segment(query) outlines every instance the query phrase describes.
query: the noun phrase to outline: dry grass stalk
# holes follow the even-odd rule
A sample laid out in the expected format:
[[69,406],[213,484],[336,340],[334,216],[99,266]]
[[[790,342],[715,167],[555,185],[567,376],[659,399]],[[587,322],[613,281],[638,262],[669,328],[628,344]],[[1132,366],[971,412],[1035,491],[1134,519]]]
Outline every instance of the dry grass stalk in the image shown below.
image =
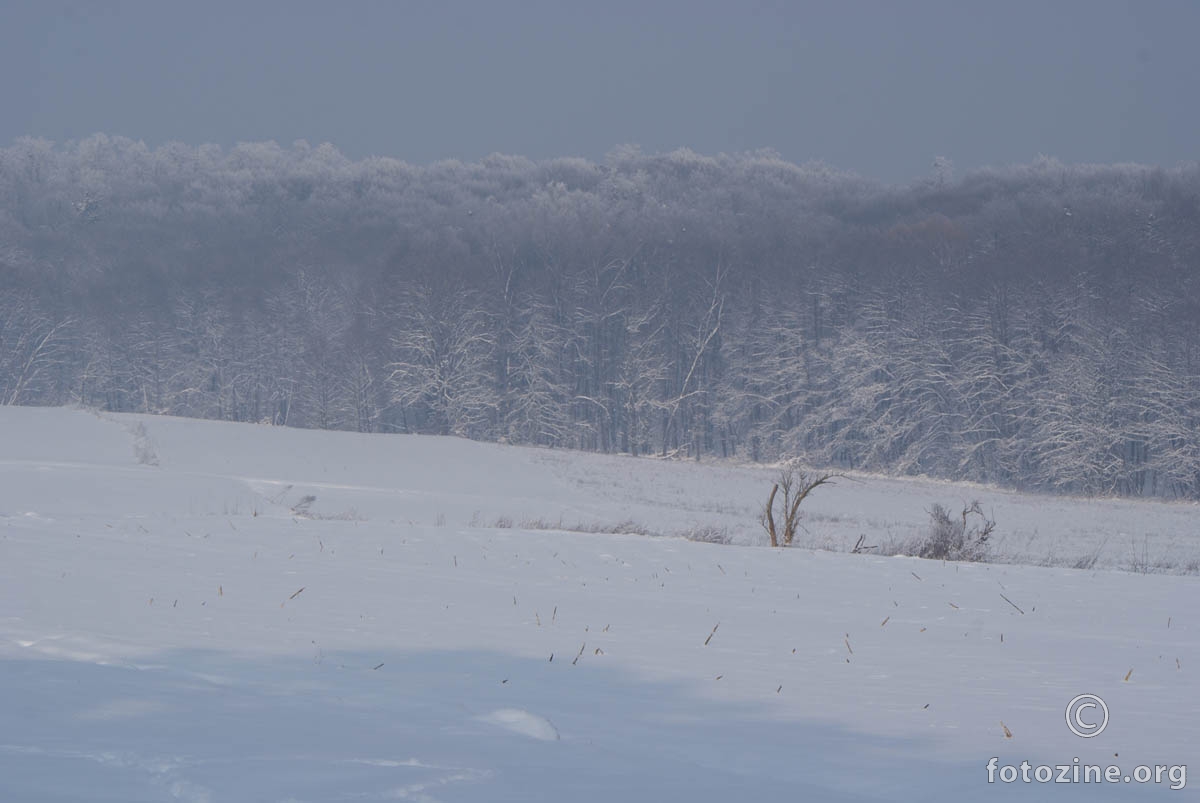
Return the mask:
[[1013,607],[1021,614],[1024,615],[1024,611],[1003,594],[1001,592],[1000,596]]
[[851,551],[852,554],[861,554],[873,550],[878,549],[878,545],[865,545],[866,535],[861,533]]

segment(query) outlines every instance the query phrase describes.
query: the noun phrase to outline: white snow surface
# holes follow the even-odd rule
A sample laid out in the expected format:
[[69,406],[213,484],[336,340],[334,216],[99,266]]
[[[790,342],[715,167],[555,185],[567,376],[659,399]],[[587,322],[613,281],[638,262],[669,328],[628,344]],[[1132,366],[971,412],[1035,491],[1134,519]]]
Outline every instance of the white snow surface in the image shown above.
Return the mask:
[[[0,409],[0,801],[687,800],[1187,800],[1200,788],[1200,579],[1186,574],[1122,571],[1130,566],[1179,572],[1200,556],[1200,510],[1192,503],[1066,499],[930,481],[855,476],[818,489],[806,503],[804,543],[843,551],[765,547],[756,514],[771,486],[769,468],[593,455],[416,436],[360,435],[62,409],[4,407]],[[919,534],[932,501],[951,506],[976,497],[995,518],[1001,565],[845,554],[860,533],[871,543]],[[1196,776],[1180,791],[1161,784],[988,784],[986,764],[993,755],[1003,763],[1189,764]],[[1106,731],[1086,741],[1067,730],[1063,709],[1083,692],[1100,695],[1112,713]],[[700,543],[673,536],[705,527],[724,531],[739,545]],[[1091,570],[1021,564],[1071,563],[1095,555]],[[580,531],[638,529],[663,536]]]
[[490,723],[528,737],[544,741],[552,741],[561,739],[556,728],[545,718],[520,709],[500,709],[480,718],[482,721]]

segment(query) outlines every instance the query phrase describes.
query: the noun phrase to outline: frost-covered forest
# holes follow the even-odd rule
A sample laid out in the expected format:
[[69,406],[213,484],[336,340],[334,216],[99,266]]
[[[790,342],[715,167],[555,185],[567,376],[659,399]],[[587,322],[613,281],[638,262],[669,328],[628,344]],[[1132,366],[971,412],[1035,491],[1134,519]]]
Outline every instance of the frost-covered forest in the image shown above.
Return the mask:
[[85,404],[105,409],[367,431],[439,433],[604,451],[763,460],[795,455],[828,466],[967,479],[1070,492],[1200,497],[1200,167],[1067,166],[1053,160],[956,176],[940,161],[927,179],[901,188],[878,184],[819,165],[793,165],[768,152],[709,158],[684,150],[654,156],[620,148],[601,163],[494,156],[479,162],[414,166],[383,157],[351,162],[329,146],[160,147],[99,135],[63,146],[26,138],[0,151],[0,403]]

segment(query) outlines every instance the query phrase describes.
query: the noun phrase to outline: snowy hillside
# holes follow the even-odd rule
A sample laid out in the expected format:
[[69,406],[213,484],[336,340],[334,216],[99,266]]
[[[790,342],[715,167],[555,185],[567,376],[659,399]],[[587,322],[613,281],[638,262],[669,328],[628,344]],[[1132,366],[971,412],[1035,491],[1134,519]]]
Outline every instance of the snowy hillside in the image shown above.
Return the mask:
[[[374,436],[54,409],[4,407],[0,409],[0,801],[671,800],[1085,800],[1193,799],[1199,780],[1184,785],[1179,765],[1199,765],[1200,508],[1190,504],[1053,498],[926,481],[851,477],[813,493],[799,540],[835,551],[767,548],[756,516],[770,488],[771,469],[612,457],[415,436]],[[861,533],[869,543],[902,543],[922,532],[932,502],[953,506],[975,497],[995,517],[998,564],[958,564],[845,553]],[[991,757],[1000,764],[1167,766],[1159,783],[988,783]],[[1104,698],[1112,718],[1097,738],[1081,739],[1068,729],[1063,709],[1084,692]],[[728,546],[685,539],[688,534],[734,541]]]

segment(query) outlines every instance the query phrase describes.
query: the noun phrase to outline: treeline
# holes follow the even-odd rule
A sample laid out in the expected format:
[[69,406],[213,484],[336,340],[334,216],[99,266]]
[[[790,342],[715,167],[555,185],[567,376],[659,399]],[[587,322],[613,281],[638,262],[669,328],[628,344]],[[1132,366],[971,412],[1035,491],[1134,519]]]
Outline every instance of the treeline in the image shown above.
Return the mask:
[[768,152],[708,158],[684,150],[658,156],[618,149],[601,164],[571,158],[539,162],[506,156],[420,167],[389,159],[347,160],[329,146],[147,147],[100,135],[61,147],[31,139],[0,150],[0,404],[91,404],[105,409],[365,431],[438,433],[612,452],[767,459],[798,455],[821,465],[966,479],[1072,492],[1200,497],[1200,167],[1067,166],[1052,160],[954,177],[943,161],[927,180],[890,188],[818,165],[793,165]]

